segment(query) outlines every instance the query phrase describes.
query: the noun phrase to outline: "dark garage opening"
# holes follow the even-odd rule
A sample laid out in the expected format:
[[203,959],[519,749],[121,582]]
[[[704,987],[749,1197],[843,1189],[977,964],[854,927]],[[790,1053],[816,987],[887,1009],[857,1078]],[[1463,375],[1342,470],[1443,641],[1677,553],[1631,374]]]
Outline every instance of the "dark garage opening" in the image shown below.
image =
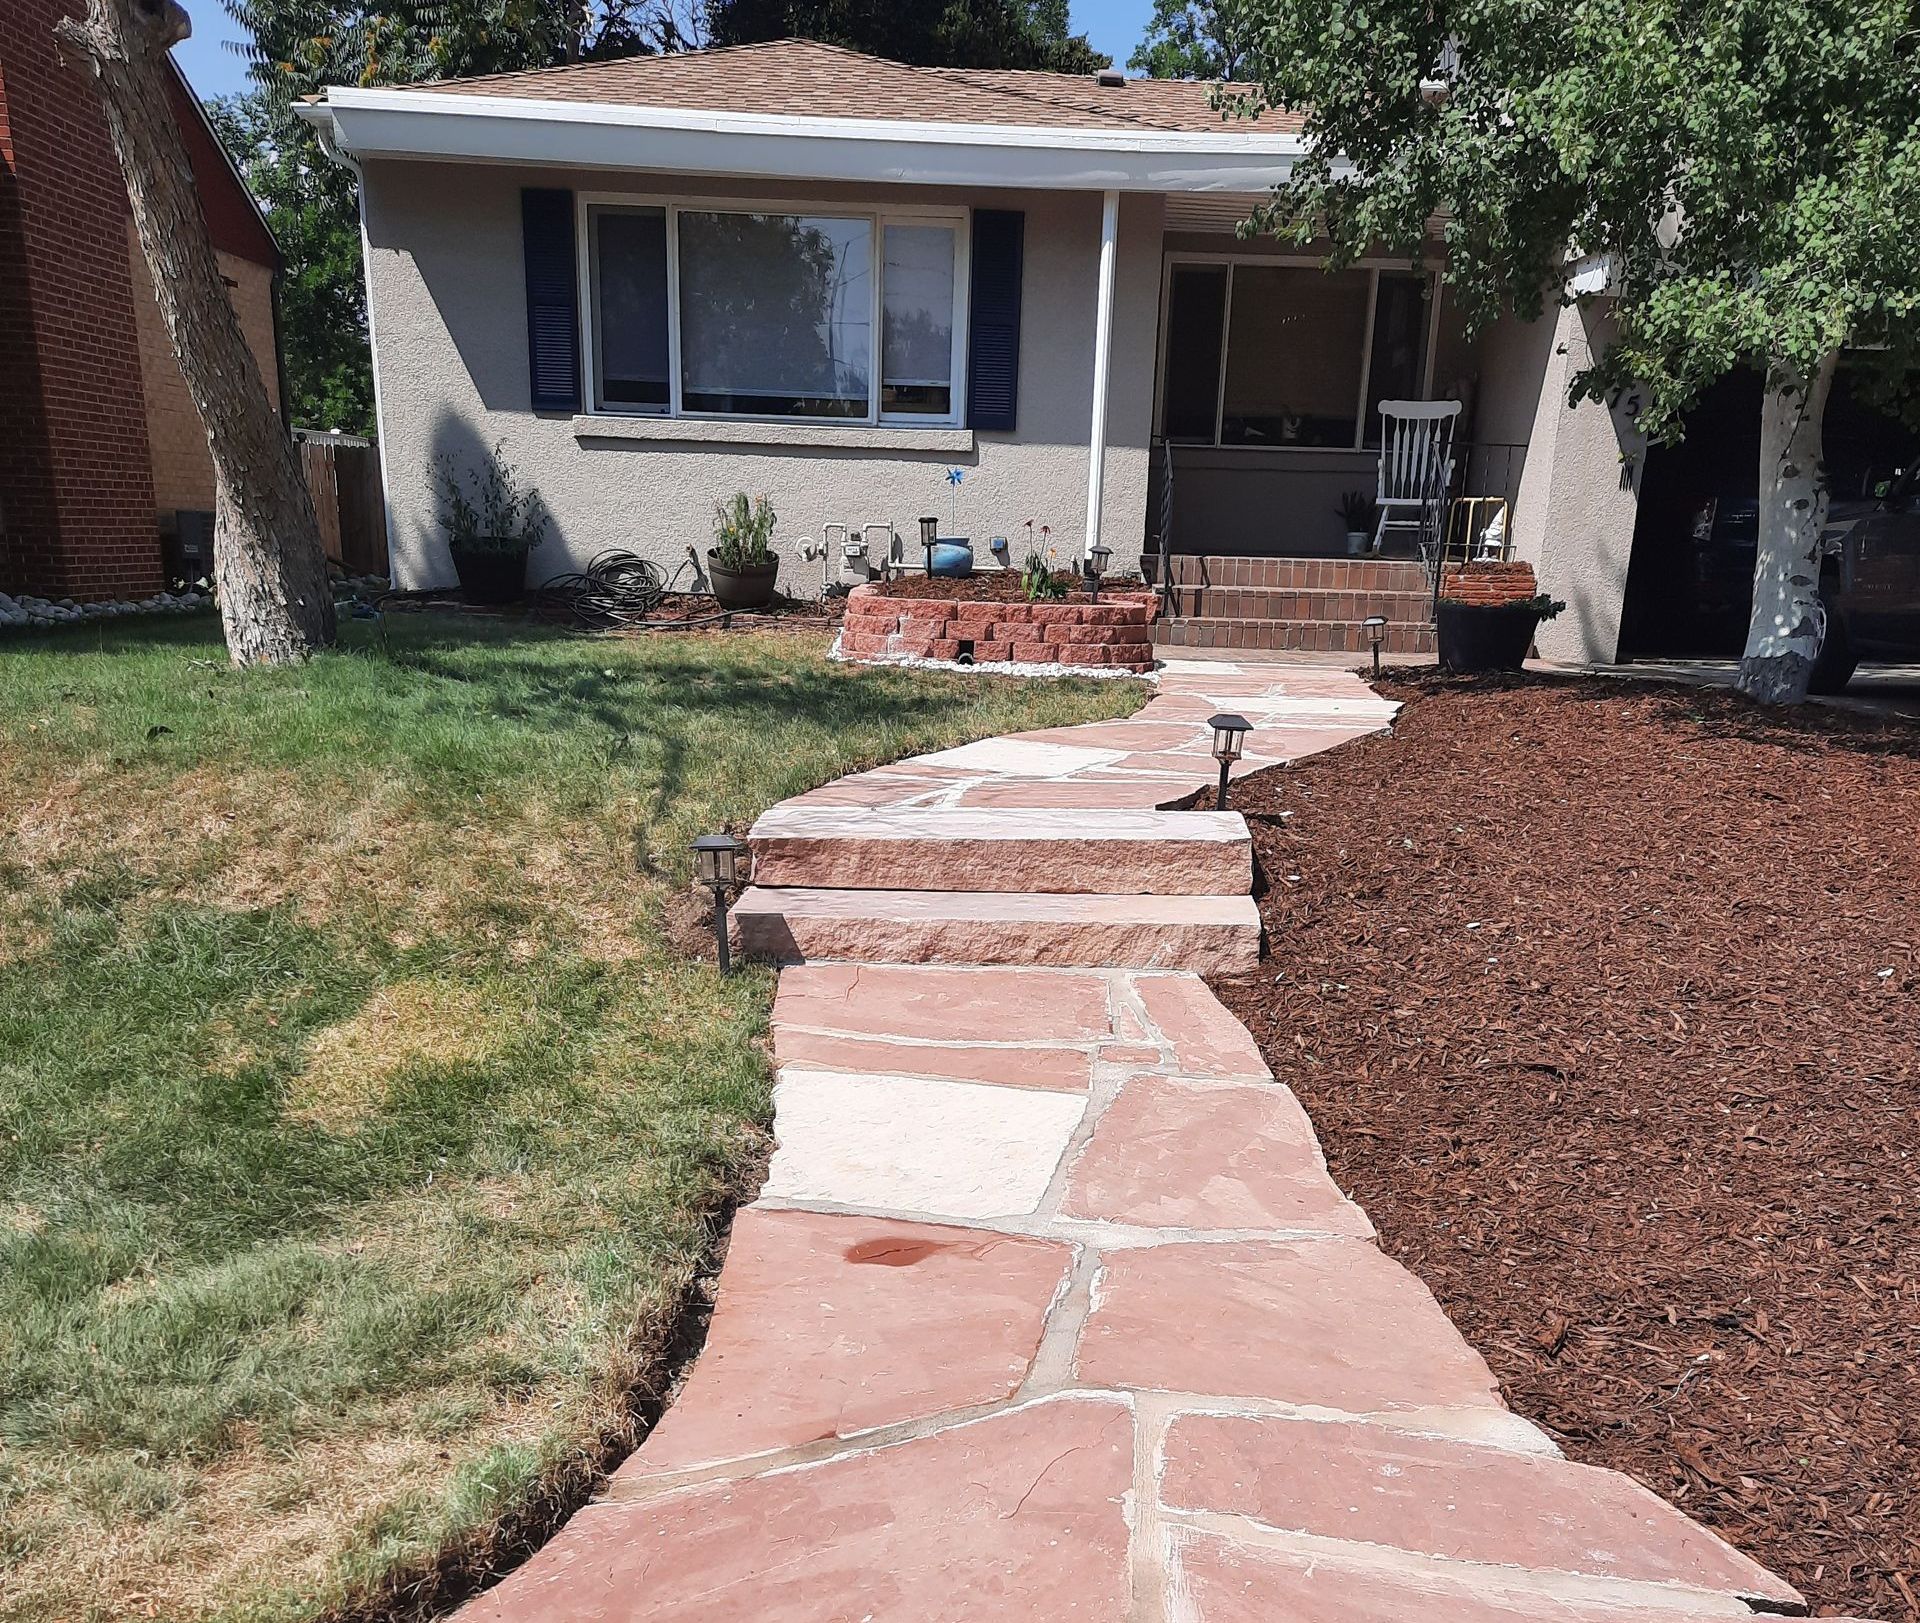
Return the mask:
[[[1717,381],[1688,415],[1686,436],[1678,445],[1648,447],[1642,471],[1635,533],[1624,603],[1619,658],[1641,658],[1730,658],[1739,656],[1745,643],[1756,542],[1760,410],[1763,381],[1758,371],[1743,368]],[[1920,436],[1863,399],[1844,365],[1830,397],[1824,430],[1830,484],[1835,503],[1866,499],[1898,469],[1912,464]]]

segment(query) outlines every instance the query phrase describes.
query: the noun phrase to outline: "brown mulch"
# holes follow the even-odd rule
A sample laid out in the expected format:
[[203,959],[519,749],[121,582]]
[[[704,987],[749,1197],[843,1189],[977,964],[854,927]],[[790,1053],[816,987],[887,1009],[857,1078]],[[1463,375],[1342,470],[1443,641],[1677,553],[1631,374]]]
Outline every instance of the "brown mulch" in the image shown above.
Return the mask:
[[[1026,598],[1019,569],[987,568],[965,578],[931,577],[924,574],[906,574],[875,584],[879,595],[911,599],[1025,602]],[[1060,601],[1084,603],[1092,600],[1081,574],[1055,571],[1052,579],[1069,590]],[[1142,591],[1145,585],[1138,575],[1117,575],[1101,579],[1102,589]]]
[[1476,686],[1421,672],[1382,685],[1408,705],[1393,733],[1246,780],[1231,797],[1254,826],[1272,956],[1260,975],[1219,989],[1311,1111],[1335,1174],[1491,1364],[1513,1408],[1547,1428],[1572,1458],[1628,1472],[1803,1589],[1818,1612],[1920,1618],[1920,805],[1920,727],[1826,708],[1764,713],[1728,692],[1607,680],[1522,677]]

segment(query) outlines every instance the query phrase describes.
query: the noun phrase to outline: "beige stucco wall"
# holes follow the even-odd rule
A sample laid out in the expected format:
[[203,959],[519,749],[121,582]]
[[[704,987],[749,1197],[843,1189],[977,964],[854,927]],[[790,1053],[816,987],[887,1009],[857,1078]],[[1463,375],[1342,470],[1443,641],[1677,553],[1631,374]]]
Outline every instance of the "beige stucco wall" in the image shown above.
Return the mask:
[[[156,508],[166,525],[178,509],[211,511],[214,504],[214,473],[202,423],[189,395],[162,319],[134,228],[129,224],[129,247],[136,329]],[[245,337],[276,409],[280,403],[272,296],[272,271],[267,267],[222,251],[216,254]]]
[[[534,580],[580,565],[603,548],[628,548],[672,570],[709,541],[713,503],[738,489],[769,494],[781,519],[775,537],[785,589],[799,596],[819,590],[819,565],[801,563],[798,546],[829,523],[892,523],[911,541],[920,514],[948,514],[947,468],[964,467],[958,519],[984,561],[987,535],[1008,533],[1019,561],[1023,519],[1050,523],[1062,561],[1077,556],[1083,540],[1100,208],[1099,195],[676,180],[652,176],[380,161],[365,165],[369,274],[395,577],[406,588],[449,583],[452,571],[434,515],[426,470],[441,452],[468,459],[496,443],[539,489],[554,519],[552,538],[530,565]],[[1013,433],[879,431],[822,424],[766,427],[573,418],[530,411],[519,194],[522,186],[566,186],[582,192],[852,204],[912,203],[1025,209],[1026,221],[1018,427]],[[1116,568],[1135,564],[1143,539],[1162,229],[1160,199],[1128,196],[1121,205],[1103,526]]]
[[1610,340],[1606,311],[1592,304],[1549,309],[1531,323],[1508,317],[1492,325],[1481,340],[1481,381],[1476,438],[1522,446],[1513,471],[1512,529],[1516,555],[1532,563],[1543,590],[1567,602],[1566,613],[1542,626],[1536,643],[1545,658],[1597,662],[1615,660],[1637,509],[1637,484],[1645,446],[1623,403],[1567,405],[1571,381]]

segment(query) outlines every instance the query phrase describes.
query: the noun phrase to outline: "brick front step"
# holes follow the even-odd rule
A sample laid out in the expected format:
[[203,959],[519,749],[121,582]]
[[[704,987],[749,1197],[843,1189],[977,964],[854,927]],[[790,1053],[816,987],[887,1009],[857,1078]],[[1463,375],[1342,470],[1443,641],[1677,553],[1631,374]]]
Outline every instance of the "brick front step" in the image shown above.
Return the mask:
[[974,810],[783,806],[763,814],[748,834],[758,886],[866,890],[1019,891],[1080,894],[1241,895],[1252,887],[1251,844],[1244,821],[1235,813],[1036,809]]
[[[1363,592],[1424,592],[1429,587],[1424,564],[1414,559],[1316,559],[1182,555],[1171,558],[1171,578],[1176,587]],[[1158,561],[1150,556],[1142,563],[1148,579],[1154,580]]]
[[1295,622],[1359,622],[1372,615],[1381,615],[1393,623],[1427,625],[1432,619],[1432,596],[1427,590],[1393,591],[1287,589],[1262,587],[1176,586],[1174,614],[1179,617],[1290,621]]
[[851,959],[902,964],[1101,965],[1119,968],[1177,967],[1203,974],[1238,974],[1257,968],[1262,927],[1251,896],[1072,895],[988,892],[864,891],[753,886],[741,896],[733,915],[742,954],[783,963]]
[[[1369,653],[1371,645],[1363,626],[1353,621],[1310,621],[1222,618],[1177,618],[1160,622],[1155,640],[1166,647]],[[1382,644],[1383,652],[1391,654],[1432,654],[1437,646],[1431,625],[1389,624]]]

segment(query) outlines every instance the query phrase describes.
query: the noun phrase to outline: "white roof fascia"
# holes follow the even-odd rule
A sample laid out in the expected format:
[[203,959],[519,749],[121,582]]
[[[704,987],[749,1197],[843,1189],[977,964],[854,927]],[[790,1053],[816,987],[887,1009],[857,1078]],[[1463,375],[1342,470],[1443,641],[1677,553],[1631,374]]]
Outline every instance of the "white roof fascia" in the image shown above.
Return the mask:
[[1085,190],[1264,192],[1284,178],[1305,148],[1299,136],[1246,131],[1174,132],[990,125],[727,112],[336,86],[325,101],[298,109],[348,158],[389,157],[798,179]]

